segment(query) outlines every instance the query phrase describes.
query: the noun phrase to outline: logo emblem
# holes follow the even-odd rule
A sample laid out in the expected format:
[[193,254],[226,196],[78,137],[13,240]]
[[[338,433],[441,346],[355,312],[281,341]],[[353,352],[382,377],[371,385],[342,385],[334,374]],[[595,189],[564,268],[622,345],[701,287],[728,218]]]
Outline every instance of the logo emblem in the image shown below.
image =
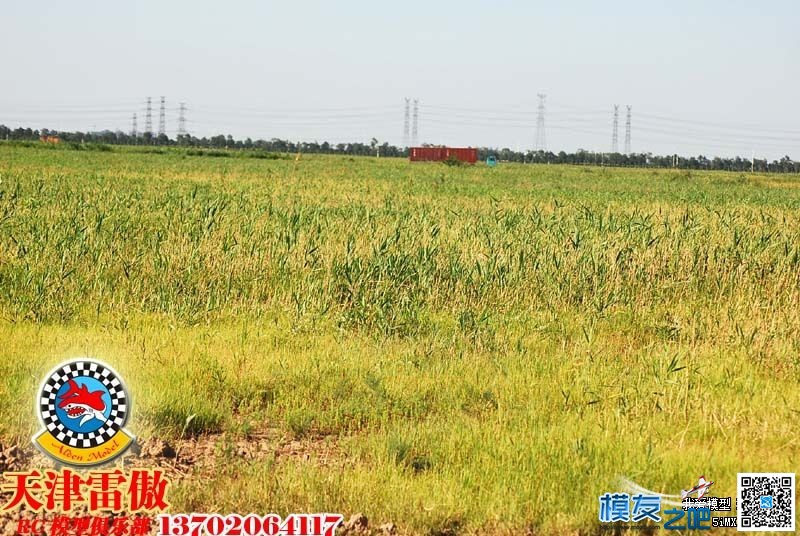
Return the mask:
[[79,359],[62,364],[53,370],[46,378],[40,390],[36,406],[43,430],[33,438],[34,443],[47,455],[62,464],[81,467],[95,466],[105,464],[125,452],[135,438],[124,429],[130,410],[130,401],[127,391],[118,374],[106,365],[92,359]]

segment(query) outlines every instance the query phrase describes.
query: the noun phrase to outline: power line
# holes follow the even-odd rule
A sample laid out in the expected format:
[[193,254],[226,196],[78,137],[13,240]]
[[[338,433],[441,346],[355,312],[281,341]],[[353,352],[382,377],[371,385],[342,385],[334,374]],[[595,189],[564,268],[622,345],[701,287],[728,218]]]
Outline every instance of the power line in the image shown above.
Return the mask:
[[339,120],[348,120],[352,118],[371,118],[389,121],[395,121],[397,117],[397,111],[396,106],[393,111],[381,112],[345,113],[317,113],[312,115],[306,114],[278,112],[228,112],[217,110],[212,110],[193,106],[192,110],[202,115],[222,116],[226,118],[234,117],[259,121],[279,119],[303,120],[316,121]]
[[641,131],[661,133],[685,139],[692,139],[706,141],[721,141],[725,142],[738,141],[746,144],[751,141],[778,142],[785,144],[800,142],[800,137],[752,135],[745,133],[740,134],[732,133],[724,133],[703,131],[659,125],[654,125],[640,120],[637,124],[637,129]]
[[614,108],[612,134],[611,154],[618,153],[618,115],[619,105],[614,104]]
[[[454,121],[435,118],[429,118],[425,120],[432,124],[446,126],[457,127],[457,131],[464,132],[464,127],[484,128],[485,127],[500,127],[518,129],[524,129],[529,130],[529,124],[497,123],[469,121]],[[547,129],[559,130],[596,135],[604,135],[606,132],[604,127],[603,130],[590,130],[580,129],[550,124]]]
[[537,94],[539,101],[537,115],[536,137],[534,149],[538,151],[546,151],[547,149],[546,143],[545,120],[545,103],[546,95],[542,93]]
[[82,116],[94,114],[104,114],[122,116],[129,116],[132,107],[127,107],[123,109],[99,109],[93,110],[89,109],[85,110],[78,109],[72,110],[50,110],[46,109],[26,110],[15,109],[15,111],[26,116],[35,116],[44,114],[48,116],[65,116],[75,115]]
[[[705,131],[670,125],[663,125],[639,120],[639,130],[660,133],[683,137],[688,134],[696,134],[695,138],[713,140],[731,141],[736,140],[769,140],[787,142],[800,141],[800,137],[755,135],[744,133]],[[468,126],[473,126],[515,128],[524,128],[528,123],[524,120],[486,118],[480,117],[476,118],[468,115],[446,114],[427,112],[430,122],[443,122]],[[601,128],[601,123],[580,119],[571,119],[563,122],[557,121],[549,121],[549,127],[578,131],[571,126],[584,126],[592,128]],[[463,119],[468,121],[455,121],[451,119]],[[441,120],[437,118],[446,118]]]
[[270,115],[275,113],[282,114],[302,114],[337,113],[341,112],[350,113],[362,113],[383,111],[396,113],[396,105],[390,106],[365,106],[343,107],[313,108],[290,108],[270,109],[247,107],[240,107],[209,105],[198,104],[193,106],[193,110],[211,110],[223,112],[257,113]]
[[[433,109],[449,111],[454,111],[474,113],[488,113],[493,115],[502,114],[515,116],[524,115],[536,115],[538,112],[538,107],[530,108],[524,105],[509,106],[502,110],[495,108],[483,108],[465,107],[446,105],[430,105],[426,104],[426,109]],[[566,113],[584,115],[605,116],[608,110],[599,110],[580,107],[562,106]],[[565,112],[553,111],[552,102],[551,100],[548,110],[549,115],[563,113]]]
[[657,121],[649,120],[639,120],[637,125],[644,125],[664,133],[693,134],[700,136],[710,137],[748,140],[755,139],[793,142],[800,141],[800,133],[777,136],[765,134],[757,134],[750,132],[722,132],[693,127],[686,127],[678,125],[662,124]]
[[627,105],[626,121],[625,140],[625,149],[624,147],[625,154],[631,154],[631,105]]
[[[117,101],[108,103],[63,105],[57,104],[31,108],[15,107],[12,113],[4,114],[22,116],[27,119],[42,114],[57,116],[79,115],[83,117],[98,114],[110,116],[116,114],[127,119],[136,107],[134,102]],[[396,106],[388,106],[288,109],[271,110],[248,107],[214,106],[192,109],[207,112],[211,111],[228,114],[237,112],[250,115],[261,114],[269,116],[285,115],[291,117],[309,114],[325,119],[329,114],[344,112],[349,116],[360,116],[370,114],[380,115],[381,110],[388,112],[390,116],[396,117]],[[800,135],[800,130],[789,127],[765,127],[755,123],[742,123],[736,124],[705,121],[644,113],[640,111],[637,115],[637,126],[643,119],[668,123],[694,125],[711,130],[719,129],[744,133],[758,132],[777,135]],[[426,114],[431,115],[433,110],[465,112],[465,117],[475,114],[489,118],[501,119],[506,116],[520,120],[523,116],[528,115],[532,117],[538,113],[535,107],[526,109],[523,105],[508,105],[504,109],[443,106],[426,103]],[[554,117],[562,117],[569,120],[590,122],[598,114],[606,115],[607,111],[563,104],[555,104],[549,99],[547,121],[551,124]],[[554,106],[568,110],[564,112],[554,110]],[[177,111],[177,107],[169,109]]]
[[159,129],[158,134],[160,136],[165,134],[166,127],[165,112],[165,97],[161,95],[160,100],[159,125]]
[[[449,105],[426,105],[427,140],[432,141],[440,135],[442,139],[458,135],[460,144],[466,137],[474,146],[480,142],[479,137],[487,134],[487,128],[495,129],[500,136],[504,130],[517,136],[530,128],[536,114],[536,145],[546,150],[546,135],[540,140],[540,133],[546,132],[544,124],[558,134],[576,133],[585,135],[580,143],[588,143],[590,147],[602,147],[602,139],[607,137],[607,115],[601,117],[592,109],[557,104],[540,97],[538,105],[505,105],[501,108],[464,107]],[[192,120],[187,119],[184,106],[182,126],[180,117],[172,129],[163,128],[159,120],[159,133],[186,132],[187,125],[192,131],[218,133],[223,128],[235,133],[237,129],[262,129],[266,127],[299,133],[312,138],[320,135],[320,131],[346,133],[375,128],[390,132],[392,123],[397,128],[397,103],[390,106],[363,106],[316,108],[266,108],[219,106],[192,108]],[[637,112],[637,150],[643,151],[662,142],[666,146],[709,147],[713,154],[715,149],[734,148],[740,154],[747,154],[754,148],[759,151],[770,147],[791,153],[791,146],[800,143],[800,130],[791,130],[789,126],[764,126],[715,122],[644,113]],[[144,121],[145,131],[153,134],[151,97],[138,106],[120,101],[69,106],[46,104],[1,112],[4,120],[25,123],[54,122],[61,129],[64,122],[71,123],[77,131],[87,125],[108,126],[119,132],[132,130],[134,111],[137,119],[136,132],[139,136],[138,115],[147,113],[143,104],[149,103],[150,122]],[[412,128],[411,98],[404,98],[403,141],[409,143],[419,143],[419,99],[413,99],[415,115]],[[626,108],[624,152],[631,154],[632,106],[620,104]],[[180,116],[180,106],[170,107],[170,112]],[[619,112],[617,108],[617,139],[616,148],[618,152]],[[166,104],[163,98],[161,109],[166,115]]]
[[742,124],[736,125],[725,123],[710,122],[687,119],[677,118],[659,115],[643,113],[639,113],[637,117],[649,118],[654,120],[675,123],[683,123],[728,130],[742,130],[792,134],[800,134],[800,130],[788,130],[784,128],[779,128],[761,127],[751,124]]
[[[699,142],[713,142],[721,146],[735,146],[730,143],[740,143],[734,147],[748,148],[754,141],[758,147],[784,147],[786,143],[792,141],[786,138],[781,138],[782,143],[771,143],[767,140],[762,141],[757,138],[749,138],[745,136],[740,136],[736,138],[726,137],[711,137],[707,134],[695,136],[683,129],[666,130],[648,127],[640,122],[637,127],[638,132],[663,134],[668,135],[658,141],[671,142],[678,140],[695,140]],[[445,127],[452,128],[454,132],[464,133],[465,128],[491,128],[520,129],[529,128],[524,122],[496,121],[478,119],[462,120],[456,120],[442,116],[440,117],[429,117],[426,121],[439,129]],[[549,124],[548,128],[566,132],[587,134],[595,136],[602,135],[605,129],[598,124],[596,129],[567,124],[563,125],[555,125]],[[653,136],[647,135],[646,140],[654,140]]]
[[52,111],[90,111],[96,109],[114,109],[119,111],[130,110],[131,107],[140,105],[142,101],[134,102],[97,103],[93,104],[66,104],[62,105],[56,104],[49,104],[45,107],[36,106],[27,108],[24,106],[15,108],[21,111],[41,111],[45,112]]

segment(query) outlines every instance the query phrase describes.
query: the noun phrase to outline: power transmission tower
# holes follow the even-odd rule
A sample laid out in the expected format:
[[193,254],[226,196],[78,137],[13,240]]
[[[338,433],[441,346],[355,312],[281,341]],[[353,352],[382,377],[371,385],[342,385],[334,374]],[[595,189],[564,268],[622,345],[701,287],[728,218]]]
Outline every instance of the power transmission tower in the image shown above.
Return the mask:
[[161,95],[160,100],[159,125],[159,129],[158,134],[160,136],[166,133],[165,109],[165,97]]
[[404,123],[403,140],[403,147],[409,147],[410,125],[410,99],[405,97]]
[[185,116],[186,108],[185,103],[181,102],[179,109],[178,132],[178,137],[185,137],[187,133],[186,130],[185,120],[186,122]]
[[137,137],[137,115],[135,112],[132,117],[132,126],[131,135],[134,139],[134,141]]
[[632,154],[631,153],[631,104],[626,106],[627,111],[626,115],[625,136],[625,142],[624,150],[626,155]]
[[152,105],[151,98],[147,97],[146,111],[145,124],[145,129],[144,133],[152,136]]
[[418,144],[418,99],[413,99],[413,115],[412,138],[412,145],[417,146]]
[[619,105],[614,105],[613,125],[611,153],[618,153],[618,117]]
[[535,151],[546,151],[545,115],[545,103],[546,95],[540,92],[538,95],[539,102],[538,107],[536,132],[535,147]]

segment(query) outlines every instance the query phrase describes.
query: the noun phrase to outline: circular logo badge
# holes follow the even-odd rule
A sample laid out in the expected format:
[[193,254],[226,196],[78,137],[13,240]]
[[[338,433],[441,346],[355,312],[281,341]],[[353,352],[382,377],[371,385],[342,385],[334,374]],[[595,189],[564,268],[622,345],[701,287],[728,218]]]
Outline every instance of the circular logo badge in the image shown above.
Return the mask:
[[118,374],[107,365],[91,359],[79,359],[59,365],[47,376],[41,388],[37,402],[37,410],[44,429],[34,438],[34,443],[58,462],[76,466],[91,466],[104,464],[122,453],[131,445],[134,438],[124,429],[129,413],[130,405],[128,393]]

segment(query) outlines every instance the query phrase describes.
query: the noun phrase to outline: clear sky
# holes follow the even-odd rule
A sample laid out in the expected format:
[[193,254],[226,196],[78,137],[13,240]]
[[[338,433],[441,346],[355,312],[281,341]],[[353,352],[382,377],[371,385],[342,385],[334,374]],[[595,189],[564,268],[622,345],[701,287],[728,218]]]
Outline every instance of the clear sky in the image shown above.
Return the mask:
[[378,140],[402,144],[404,97],[419,98],[419,142],[529,149],[535,145],[537,93],[546,93],[546,134],[548,150],[611,149],[613,104],[620,104],[619,149],[624,149],[625,105],[632,105],[632,151],[639,152],[776,157],[787,155],[800,160],[800,68],[800,4],[797,0],[621,1],[408,1],[399,3],[355,1],[245,1],[25,2],[0,0],[0,124],[73,130],[130,129],[132,113],[137,112],[140,132],[145,126],[144,98],[153,96],[153,128],[158,126],[158,98],[167,98],[167,134],[176,134],[178,102],[187,104],[187,129],[196,136],[220,133],[243,137],[342,142]]

